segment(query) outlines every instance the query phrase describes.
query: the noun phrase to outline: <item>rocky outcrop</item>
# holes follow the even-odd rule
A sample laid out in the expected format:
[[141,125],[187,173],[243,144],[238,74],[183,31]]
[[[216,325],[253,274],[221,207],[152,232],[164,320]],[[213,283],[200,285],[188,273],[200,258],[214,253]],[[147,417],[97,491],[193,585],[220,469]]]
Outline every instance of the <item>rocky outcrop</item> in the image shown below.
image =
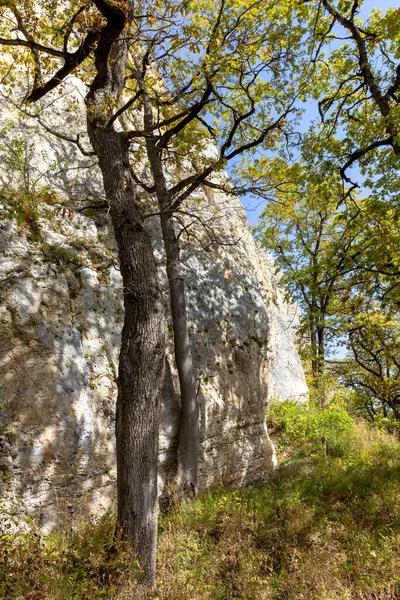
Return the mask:
[[297,332],[300,326],[300,318],[299,309],[296,303],[289,301],[286,297],[285,289],[280,284],[281,274],[276,269],[273,258],[270,254],[264,253],[263,258],[271,277],[270,289],[272,289],[271,306],[271,323],[272,345],[274,349],[269,379],[269,399],[281,401],[288,399],[303,401],[308,398],[308,389],[300,357],[297,351],[293,350],[297,348]]
[[[35,212],[32,216],[32,194],[8,193],[1,203],[0,248],[0,337],[0,455],[1,487],[9,514],[32,514],[48,527],[75,511],[100,512],[113,503],[115,476],[114,437],[114,413],[119,342],[123,318],[122,287],[107,211],[95,210],[93,217],[81,208],[94,200],[98,202],[101,188],[94,165],[83,171],[86,175],[75,176],[83,168],[68,145],[39,135],[36,127],[25,123],[27,140],[41,150],[40,170],[45,170],[42,164],[67,153],[74,178],[44,174],[45,189],[35,189]],[[182,216],[182,253],[188,297],[190,328],[200,406],[201,446],[199,488],[219,484],[244,484],[263,477],[274,465],[274,454],[265,423],[267,401],[270,396],[297,396],[305,391],[304,375],[297,354],[290,310],[276,284],[273,265],[257,249],[249,232],[243,209],[236,197],[203,189],[191,202],[189,215]],[[175,462],[179,411],[179,392],[171,341],[167,361],[160,441],[160,488]],[[148,218],[168,312],[168,291],[157,219]],[[6,188],[6,167],[3,156],[2,181]],[[30,167],[38,172],[37,162]]]

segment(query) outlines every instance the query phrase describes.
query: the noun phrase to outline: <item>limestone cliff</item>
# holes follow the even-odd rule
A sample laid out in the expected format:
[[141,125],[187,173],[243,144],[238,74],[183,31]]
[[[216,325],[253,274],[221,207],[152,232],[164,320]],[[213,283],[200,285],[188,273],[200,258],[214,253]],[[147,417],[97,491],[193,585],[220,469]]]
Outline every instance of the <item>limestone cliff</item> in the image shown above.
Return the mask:
[[[112,233],[106,210],[89,217],[83,207],[93,198],[98,201],[102,190],[95,167],[81,161],[68,145],[47,137],[27,122],[23,134],[35,148],[31,169],[45,171],[43,164],[52,164],[52,158],[67,155],[73,178],[66,174],[44,173],[45,190],[38,190],[38,208],[34,220],[27,212],[26,200],[14,192],[2,200],[0,234],[0,339],[0,462],[2,495],[7,499],[7,511],[17,514],[34,514],[47,526],[80,509],[90,513],[106,509],[113,500],[115,475],[114,440],[114,412],[119,341],[123,317],[122,290]],[[200,404],[201,451],[199,470],[200,489],[217,484],[244,484],[262,477],[274,466],[274,454],[265,423],[267,401],[270,396],[298,396],[307,390],[295,344],[292,307],[285,303],[276,281],[273,265],[256,247],[249,232],[243,209],[235,196],[203,190],[189,203],[188,213],[182,217],[182,253],[188,297],[190,325]],[[179,407],[179,393],[171,343],[167,363],[160,441],[160,485],[175,461]],[[168,293],[157,218],[148,218],[168,310]],[[2,186],[10,188],[10,167],[3,156]]]

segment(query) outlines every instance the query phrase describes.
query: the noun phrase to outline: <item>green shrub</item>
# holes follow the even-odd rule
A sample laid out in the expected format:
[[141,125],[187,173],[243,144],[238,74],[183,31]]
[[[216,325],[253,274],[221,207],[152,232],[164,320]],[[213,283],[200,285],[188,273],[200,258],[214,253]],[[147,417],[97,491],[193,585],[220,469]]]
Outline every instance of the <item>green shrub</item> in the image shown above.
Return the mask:
[[327,455],[339,457],[343,457],[346,453],[351,452],[352,442],[356,435],[356,429],[354,421],[345,409],[340,406],[331,405],[320,409],[307,402],[300,403],[288,400],[284,402],[276,402],[271,405],[268,416],[268,424],[275,436],[278,446],[283,450],[292,449],[292,455],[307,456],[313,455],[322,456]]

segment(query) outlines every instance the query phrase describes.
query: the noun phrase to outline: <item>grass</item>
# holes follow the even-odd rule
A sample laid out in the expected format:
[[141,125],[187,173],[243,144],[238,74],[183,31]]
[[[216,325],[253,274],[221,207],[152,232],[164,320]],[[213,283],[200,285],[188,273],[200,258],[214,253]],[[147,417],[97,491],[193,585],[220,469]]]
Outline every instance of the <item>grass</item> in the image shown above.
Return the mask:
[[[158,555],[158,590],[154,596],[160,600],[223,600],[231,599],[264,600],[385,600],[400,598],[400,444],[395,438],[362,424],[355,424],[341,407],[329,407],[321,411],[308,406],[285,403],[272,408],[270,422],[281,458],[281,466],[264,484],[241,490],[220,488],[208,493],[161,516]],[[108,514],[96,524],[87,524],[76,532],[65,530],[43,540],[38,533],[16,537],[6,536],[2,540],[0,556],[0,599],[25,598],[29,591],[41,591],[45,599],[60,600],[134,597],[128,590],[130,565],[136,563],[121,542],[118,552],[108,558],[114,527],[114,518]]]

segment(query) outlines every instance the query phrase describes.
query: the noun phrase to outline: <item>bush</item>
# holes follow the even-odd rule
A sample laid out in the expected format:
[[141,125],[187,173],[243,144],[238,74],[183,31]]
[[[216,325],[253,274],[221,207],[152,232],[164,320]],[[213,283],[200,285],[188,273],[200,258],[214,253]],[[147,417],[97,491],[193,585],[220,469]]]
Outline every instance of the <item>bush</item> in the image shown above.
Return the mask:
[[108,514],[94,523],[75,523],[75,530],[69,525],[49,536],[42,537],[39,530],[33,525],[30,532],[19,535],[0,535],[0,600],[23,599],[31,593],[35,600],[34,591],[38,592],[37,600],[109,600],[122,597],[116,594],[122,583],[134,585],[134,576],[137,572],[137,562],[122,542],[114,539],[115,525],[115,518],[113,514]]
[[288,400],[284,402],[276,402],[271,405],[268,417],[268,424],[276,439],[277,444],[282,451],[291,448],[291,456],[311,456],[315,455],[320,457],[328,455],[342,457],[351,451],[356,434],[356,427],[354,421],[345,409],[340,406],[331,405],[320,409],[307,402],[300,403]]

